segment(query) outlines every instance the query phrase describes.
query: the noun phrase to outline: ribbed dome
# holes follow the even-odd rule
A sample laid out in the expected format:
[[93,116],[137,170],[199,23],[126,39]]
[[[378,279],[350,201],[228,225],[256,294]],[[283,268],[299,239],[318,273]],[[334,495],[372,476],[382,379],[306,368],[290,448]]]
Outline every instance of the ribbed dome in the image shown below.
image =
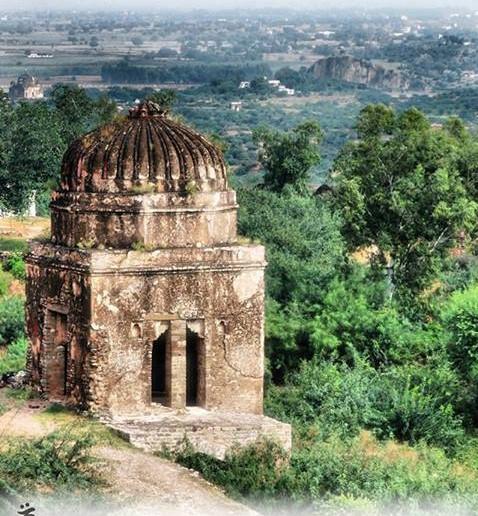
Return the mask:
[[171,192],[183,192],[189,188],[204,192],[215,191],[223,191],[228,189],[225,163],[221,151],[197,132],[172,119],[154,102],[144,102],[131,110],[128,118],[99,128],[74,141],[65,154],[62,165],[61,182],[61,191],[84,192],[138,192],[142,191]]

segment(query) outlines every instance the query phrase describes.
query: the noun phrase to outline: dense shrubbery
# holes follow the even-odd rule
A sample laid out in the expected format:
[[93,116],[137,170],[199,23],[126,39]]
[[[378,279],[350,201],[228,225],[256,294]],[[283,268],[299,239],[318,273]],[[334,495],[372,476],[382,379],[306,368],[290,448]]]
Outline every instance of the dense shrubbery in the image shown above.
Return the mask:
[[18,296],[8,296],[0,299],[0,345],[6,345],[16,340],[24,335],[24,300]]
[[[476,187],[474,183],[474,141],[459,122],[451,120],[442,131],[432,127],[421,114],[413,110],[399,116],[381,105],[364,111],[358,121],[359,140],[346,148],[338,160],[331,179],[339,186],[323,197],[314,197],[297,187],[292,166],[288,185],[279,193],[271,191],[267,178],[259,189],[239,191],[241,233],[265,244],[268,257],[266,337],[268,364],[266,413],[294,424],[295,444],[289,467],[277,468],[278,452],[271,444],[247,450],[220,463],[188,451],[179,460],[196,468],[237,496],[250,496],[263,501],[281,497],[307,504],[390,503],[396,501],[442,499],[475,506],[478,465],[473,458],[476,447],[474,436],[478,423],[478,269],[472,237],[476,234]],[[423,190],[430,184],[445,198],[424,204]],[[352,258],[365,253],[350,254],[361,244],[372,250],[372,261]],[[273,163],[264,163],[271,169],[282,170]],[[450,253],[458,245],[463,252]],[[283,167],[294,160],[289,156]]]
[[19,371],[25,367],[25,360],[27,344],[24,334],[24,301],[22,297],[9,295],[9,290],[14,277],[24,279],[24,263],[20,255],[13,255],[8,261],[7,267],[10,268],[8,272],[4,271],[0,266],[0,375],[4,373]]
[[465,398],[463,407],[466,418],[470,425],[478,426],[478,284],[468,289],[455,292],[444,306],[441,315],[447,334],[447,345],[450,358],[461,380],[463,393]]
[[391,441],[378,442],[369,432],[361,432],[357,437],[344,439],[343,435],[332,434],[325,439],[318,437],[312,432],[294,449],[288,465],[280,448],[270,442],[261,442],[227,456],[224,462],[185,448],[176,458],[181,464],[200,471],[205,478],[224,487],[229,495],[245,499],[253,505],[265,506],[277,513],[281,508],[287,512],[290,502],[303,510],[338,507],[351,510],[358,509],[371,513],[380,508],[398,512],[405,507],[450,503],[462,504],[470,510],[478,508],[478,478],[473,471],[448,458],[441,450],[420,445],[413,448]]
[[320,300],[315,295],[325,291],[335,276],[344,266],[344,247],[339,228],[339,222],[325,206],[320,206],[312,197],[300,195],[289,188],[280,194],[261,189],[238,189],[238,197],[240,206],[239,231],[251,238],[261,240],[267,247],[268,267],[266,271],[266,282],[269,299],[267,306],[267,316],[268,354],[273,366],[272,374],[276,381],[280,380],[286,373],[296,367],[300,359],[310,357],[310,346],[306,320],[309,316],[309,307]]
[[17,372],[25,369],[26,361],[26,355],[28,344],[27,340],[23,337],[15,340],[9,344],[4,354],[0,355],[0,375],[6,373]]
[[24,492],[43,487],[67,488],[75,491],[93,486],[97,481],[97,475],[89,452],[94,442],[88,435],[76,435],[66,431],[58,431],[36,440],[14,440],[4,448],[0,454],[0,475],[4,489],[8,487],[12,490]]
[[356,435],[364,428],[372,430],[379,438],[393,438],[415,444],[421,441],[431,444],[441,446],[450,451],[458,448],[464,436],[461,419],[457,414],[461,394],[456,376],[453,371],[443,366],[438,369],[420,366],[400,366],[378,371],[365,364],[350,366],[314,361],[304,362],[301,368],[289,381],[286,387],[270,386],[267,401],[268,412],[277,417],[295,423],[300,427],[314,425],[321,435],[326,436],[333,432],[344,437]]
[[14,253],[10,255],[6,261],[6,270],[10,272],[16,279],[20,280],[24,280],[26,276],[25,263],[21,254],[19,253]]

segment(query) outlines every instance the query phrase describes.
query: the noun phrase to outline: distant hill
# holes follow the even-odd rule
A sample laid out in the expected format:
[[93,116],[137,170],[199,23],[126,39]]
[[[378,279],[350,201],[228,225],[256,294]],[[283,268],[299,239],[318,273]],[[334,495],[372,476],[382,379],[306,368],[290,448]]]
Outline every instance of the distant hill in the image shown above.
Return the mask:
[[333,56],[320,59],[312,66],[310,70],[317,79],[330,79],[344,81],[352,83],[363,84],[368,86],[389,89],[405,89],[409,86],[401,74],[392,70],[386,70],[384,67],[376,65],[369,61],[355,58],[350,56]]

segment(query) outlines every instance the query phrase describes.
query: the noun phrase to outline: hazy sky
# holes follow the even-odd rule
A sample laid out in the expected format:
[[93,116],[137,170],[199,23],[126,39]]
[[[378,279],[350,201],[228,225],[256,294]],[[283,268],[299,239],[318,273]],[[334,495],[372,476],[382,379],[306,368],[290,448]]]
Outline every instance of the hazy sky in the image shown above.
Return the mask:
[[7,9],[39,9],[43,10],[51,8],[74,9],[80,8],[105,9],[175,8],[188,9],[195,8],[228,9],[237,7],[246,8],[282,7],[289,8],[293,6],[296,9],[304,8],[355,7],[392,7],[396,8],[443,7],[457,8],[458,6],[478,9],[478,0],[296,0],[292,2],[288,0],[182,0],[175,2],[169,0],[0,0],[0,10]]

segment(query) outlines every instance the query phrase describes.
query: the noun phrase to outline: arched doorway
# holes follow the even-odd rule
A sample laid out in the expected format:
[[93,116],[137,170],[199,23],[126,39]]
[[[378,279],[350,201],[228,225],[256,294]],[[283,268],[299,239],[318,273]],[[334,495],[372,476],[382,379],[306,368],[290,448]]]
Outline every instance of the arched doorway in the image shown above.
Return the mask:
[[166,374],[166,356],[167,332],[165,332],[153,342],[152,351],[151,385],[152,391],[152,402],[165,404],[167,401]]

